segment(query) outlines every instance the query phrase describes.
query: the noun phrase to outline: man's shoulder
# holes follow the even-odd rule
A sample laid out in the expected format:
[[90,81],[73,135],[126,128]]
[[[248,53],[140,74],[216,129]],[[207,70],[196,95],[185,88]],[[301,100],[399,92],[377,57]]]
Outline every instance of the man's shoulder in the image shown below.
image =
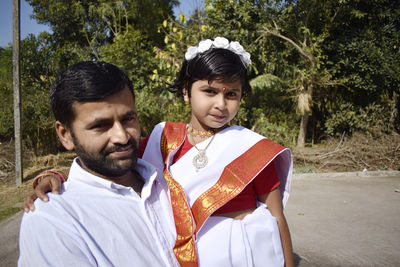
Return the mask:
[[49,200],[48,202],[45,202],[39,199],[36,199],[34,203],[35,207],[35,211],[27,214],[32,216],[41,215],[44,213],[54,214],[57,213],[62,210],[65,203],[68,203],[66,199],[65,199],[68,194],[64,192],[60,194],[47,193]]
[[48,202],[44,202],[39,199],[35,200],[35,210],[24,214],[21,224],[21,230],[26,229],[41,229],[45,232],[48,227],[53,227],[57,228],[62,226],[70,224],[70,218],[68,210],[66,207],[67,202],[63,194],[59,195],[50,193],[48,193],[49,200]]
[[83,201],[85,196],[83,193],[88,191],[88,189],[81,186],[83,185],[75,185],[78,184],[71,179],[64,183],[59,194],[47,193],[49,201],[45,202],[37,198],[34,203],[35,207],[34,211],[24,215],[28,219],[33,219],[39,217],[44,217],[48,219],[53,218],[59,218],[66,219],[77,204],[78,204],[79,200]]
[[[35,209],[33,212],[25,213],[22,220],[21,227],[27,224],[37,225],[35,227],[41,228],[46,227],[43,225],[50,225],[55,228],[63,228],[67,225],[71,226],[77,221],[79,221],[80,214],[85,211],[85,203],[91,203],[93,199],[100,200],[101,198],[96,195],[92,196],[93,189],[83,188],[75,184],[70,185],[65,189],[63,188],[62,192],[59,194],[48,193],[49,202],[44,202],[37,198],[34,203]],[[67,180],[66,184],[72,182]]]

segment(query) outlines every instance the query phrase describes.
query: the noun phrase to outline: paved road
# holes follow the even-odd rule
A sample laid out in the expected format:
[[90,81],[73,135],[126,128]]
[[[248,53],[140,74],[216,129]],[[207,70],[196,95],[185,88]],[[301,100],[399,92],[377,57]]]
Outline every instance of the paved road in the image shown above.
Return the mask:
[[0,266],[5,267],[11,266],[15,266],[18,258],[18,237],[19,227],[22,216],[22,212],[19,213],[8,219],[0,223]]
[[[317,266],[400,266],[400,172],[387,172],[379,173],[367,172],[369,173],[314,174],[296,175],[293,180],[292,191],[285,213],[288,220],[292,236],[296,263],[297,267]],[[0,223],[0,266],[15,266],[18,256],[18,230],[22,214],[22,212],[7,220]]]
[[293,181],[292,192],[285,211],[291,232],[297,266],[303,267],[310,266],[400,266],[400,172],[385,172],[378,177],[363,175],[358,177],[359,173],[337,175],[310,175],[296,176]]

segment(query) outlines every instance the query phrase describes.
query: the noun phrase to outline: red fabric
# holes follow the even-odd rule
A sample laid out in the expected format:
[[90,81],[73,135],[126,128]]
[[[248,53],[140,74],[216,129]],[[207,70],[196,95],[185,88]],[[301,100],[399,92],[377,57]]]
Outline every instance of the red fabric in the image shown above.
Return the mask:
[[185,140],[181,147],[179,149],[174,156],[173,161],[174,164],[176,162],[185,154],[194,146],[188,141],[188,138],[185,138]]
[[243,210],[248,209],[256,208],[256,196],[260,196],[270,192],[279,186],[280,182],[273,162],[267,166],[246,186],[241,193],[214,212],[214,214],[220,214],[230,212]]
[[[261,171],[245,188],[245,189],[234,198],[218,209],[214,214],[220,214],[230,212],[243,210],[248,209],[256,208],[256,196],[260,196],[270,192],[279,186],[280,182],[273,161]],[[193,146],[186,138],[183,144],[174,156],[173,163],[177,162],[186,152],[190,150]],[[148,141],[150,137],[146,137],[146,138],[140,141],[138,152],[138,157],[141,158],[143,154]]]
[[148,142],[150,136],[149,136],[145,138],[141,140],[140,140],[139,144],[138,153],[138,158],[142,158],[143,155]]

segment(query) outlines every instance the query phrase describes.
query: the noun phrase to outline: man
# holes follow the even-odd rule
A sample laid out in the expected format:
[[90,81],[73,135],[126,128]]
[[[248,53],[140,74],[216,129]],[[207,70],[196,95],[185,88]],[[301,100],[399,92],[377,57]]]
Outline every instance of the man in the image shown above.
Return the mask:
[[62,266],[66,265],[91,266],[178,266],[177,261],[172,251],[175,241],[173,222],[163,219],[172,216],[172,210],[169,202],[168,187],[165,180],[157,180],[155,167],[136,157],[140,133],[140,129],[135,107],[135,102],[132,84],[124,72],[110,64],[102,62],[80,62],[70,67],[57,78],[51,89],[50,102],[56,120],[55,126],[59,139],[66,149],[75,150],[78,156],[72,164],[67,182],[63,184],[62,195],[52,195],[48,203],[36,201],[36,212],[23,215],[20,232],[20,266]]

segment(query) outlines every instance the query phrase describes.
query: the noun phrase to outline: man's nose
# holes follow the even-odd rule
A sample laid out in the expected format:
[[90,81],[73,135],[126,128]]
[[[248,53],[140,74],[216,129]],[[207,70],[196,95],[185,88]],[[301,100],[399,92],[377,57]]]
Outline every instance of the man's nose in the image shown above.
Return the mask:
[[116,122],[110,130],[110,139],[112,143],[117,144],[125,144],[128,142],[129,138],[129,134],[125,128],[120,122]]

